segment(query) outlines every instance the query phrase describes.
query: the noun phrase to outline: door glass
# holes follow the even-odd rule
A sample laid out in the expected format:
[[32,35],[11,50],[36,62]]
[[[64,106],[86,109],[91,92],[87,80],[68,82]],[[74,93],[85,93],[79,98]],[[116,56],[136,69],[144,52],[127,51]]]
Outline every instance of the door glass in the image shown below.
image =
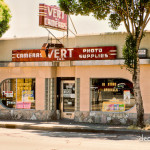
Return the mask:
[[63,112],[74,112],[75,108],[75,83],[63,83]]

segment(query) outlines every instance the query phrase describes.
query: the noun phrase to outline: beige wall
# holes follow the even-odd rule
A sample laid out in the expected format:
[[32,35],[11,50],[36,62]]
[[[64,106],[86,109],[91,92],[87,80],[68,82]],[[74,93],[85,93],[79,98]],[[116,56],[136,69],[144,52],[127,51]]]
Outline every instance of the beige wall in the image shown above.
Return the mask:
[[121,67],[119,66],[88,66],[86,67],[76,67],[76,77],[80,78],[80,91],[81,95],[80,100],[81,105],[80,106],[81,111],[88,111],[90,107],[90,78],[124,78],[130,80],[131,80],[131,75],[125,69],[121,69]]
[[[121,66],[117,65],[103,66],[105,65],[101,66],[86,66],[66,67],[15,67],[1,67],[0,70],[0,81],[1,83],[4,79],[11,78],[35,78],[36,80],[36,109],[39,110],[44,110],[45,96],[45,78],[62,77],[73,77],[80,78],[80,110],[83,111],[89,111],[90,109],[90,78],[123,78],[132,81],[132,77],[130,73],[125,69],[121,69]],[[150,74],[150,65],[141,65],[141,89],[143,98],[145,113],[150,113],[150,91],[149,93],[150,87],[150,82],[149,78]],[[135,108],[129,111],[130,112],[136,112]]]
[[[90,78],[122,78],[127,79],[132,82],[132,76],[125,68],[121,69],[121,66],[117,65],[112,65],[108,66],[104,65],[102,66],[85,66],[67,67],[58,67],[57,70],[57,77],[73,77],[80,78],[80,110],[83,111],[89,111],[90,109]],[[150,82],[149,78],[150,74],[150,65],[141,65],[141,89],[143,98],[145,113],[150,113],[150,96],[149,92],[150,88]],[[136,108],[135,107],[128,112],[136,112]]]
[[[126,33],[122,33],[121,32],[117,33],[109,33],[94,35],[78,35],[75,37],[70,37],[68,41],[66,40],[68,39],[61,39],[61,41],[64,45],[64,46],[69,48],[76,47],[87,47],[106,46],[117,46],[117,51],[118,49],[117,55],[118,58],[122,58],[122,48],[124,44],[126,35]],[[35,49],[39,49],[42,47],[43,43],[46,43],[47,41],[47,37],[37,37],[33,38],[22,38],[4,39],[0,39],[0,61],[10,61],[12,60],[11,56],[12,52],[12,50],[20,50]],[[150,32],[147,32],[141,43],[141,48],[146,48],[149,50],[148,52],[148,56],[150,56],[150,42],[149,43],[150,36]],[[56,42],[55,39],[54,42]]]
[[47,42],[47,37],[40,37],[36,38],[21,38],[5,39],[0,39],[0,53],[1,53],[0,57],[0,61],[11,61],[12,59],[12,50],[20,50],[35,49],[40,49],[42,46],[42,44]]
[[[131,75],[125,68],[121,69],[120,65],[111,65],[83,66],[78,65],[74,66],[69,66],[72,65],[68,63],[68,66],[56,67],[46,67],[42,66],[36,67],[0,67],[0,82],[7,78],[36,78],[36,109],[40,110],[44,109],[45,89],[45,78],[62,77],[73,77],[80,78],[80,107],[81,111],[89,111],[90,107],[90,78],[124,78],[132,81]],[[107,34],[91,35],[84,36],[80,35],[75,38],[69,38],[69,42],[66,41],[66,39],[62,39],[62,41],[66,47],[71,47],[106,46],[117,46],[118,50],[118,58],[121,58],[122,56],[121,50],[123,46],[125,38],[126,33],[105,33]],[[47,41],[47,37],[41,37],[36,38],[32,38],[12,39],[7,40],[3,39],[0,39],[0,61],[11,61],[11,56],[12,50],[23,49],[37,49],[41,48],[42,44]],[[150,96],[149,92],[150,86],[150,82],[149,78],[150,74],[150,66],[148,61],[148,65],[141,65],[141,89],[144,103],[145,113],[150,113]],[[149,43],[150,36],[150,32],[145,34],[147,35],[142,39],[141,48],[146,48],[150,51],[150,41]],[[150,52],[148,50],[148,56],[150,56]],[[63,61],[62,64],[63,66]]]
[[[122,54],[120,52],[124,44],[125,36],[127,34],[119,33],[110,33],[106,34],[92,35],[81,36],[83,35],[81,35],[76,37],[76,38],[71,39],[70,38],[71,42],[69,40],[69,44],[68,47],[89,47],[106,46],[117,46],[117,50],[118,50],[117,52],[118,58],[121,58]],[[65,41],[65,44],[67,44],[67,41]]]
[[141,86],[142,96],[144,103],[144,107],[145,113],[150,113],[150,65],[141,65],[141,76],[140,80]]
[[57,67],[57,77],[75,77],[75,69],[74,68],[76,67]]
[[0,82],[8,78],[35,78],[36,80],[36,95],[35,99],[36,103],[36,109],[39,110],[44,110],[45,100],[45,78],[50,78],[54,77],[55,72],[55,68],[49,67],[1,67],[0,70]]

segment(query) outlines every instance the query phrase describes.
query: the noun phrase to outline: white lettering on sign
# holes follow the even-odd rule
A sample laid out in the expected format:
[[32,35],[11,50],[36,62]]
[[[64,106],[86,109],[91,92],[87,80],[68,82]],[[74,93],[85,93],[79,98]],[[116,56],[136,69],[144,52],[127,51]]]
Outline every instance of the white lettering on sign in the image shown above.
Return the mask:
[[21,58],[19,56],[21,55],[19,54],[18,53],[16,57],[19,58]]
[[108,54],[81,54],[80,53],[79,58],[85,58],[83,59],[90,58],[108,58]]
[[32,57],[36,58],[35,57],[35,53],[32,53]]
[[49,6],[44,4],[40,4],[39,7],[39,24],[40,26],[44,26],[52,28],[58,30],[67,30],[67,14],[65,14],[65,12],[60,10],[60,8],[54,5]]
[[23,54],[20,54],[20,58],[23,58]]
[[24,58],[28,58],[28,54],[24,54]]
[[53,53],[53,51],[52,49],[48,55],[48,58],[51,58]]
[[56,21],[54,20],[50,20],[52,19],[45,18],[44,21],[45,23],[44,24],[48,26],[56,27],[57,29],[57,27],[60,28],[67,29],[67,25],[66,24],[62,22],[58,22],[56,19]]
[[36,53],[36,58],[39,58],[39,53]]
[[61,49],[61,58],[66,58],[66,56],[67,52],[66,49]]
[[54,58],[59,58],[59,53],[60,55],[59,49],[56,49],[54,52]]
[[29,53],[29,58],[32,58],[32,53]]
[[69,53],[69,56],[71,59],[72,55],[72,51],[75,49],[68,49]]
[[53,16],[55,18],[64,19],[64,11],[59,10],[59,9],[48,7],[47,6],[48,11],[48,15],[51,16]]
[[16,58],[38,58],[42,57],[41,53],[22,53],[24,54],[20,53],[22,54],[16,54]]
[[75,49],[54,49],[56,50],[51,50],[48,55],[48,59],[49,58],[53,57],[51,56],[54,55],[54,58],[62,60],[63,58],[67,58],[67,53],[68,53],[70,58],[72,58],[72,51]]
[[[66,60],[89,60],[110,59],[115,59],[117,54],[116,55],[116,50],[112,50],[112,47],[110,47],[111,50],[103,48],[104,47],[90,47],[92,48],[86,47],[88,48],[67,48],[53,49],[49,49],[48,55],[48,59],[46,60],[52,61],[61,60],[59,61]],[[17,60],[12,60],[15,61],[42,61],[47,59],[40,59],[30,60],[33,58],[42,58],[41,50],[39,49],[37,50],[27,50],[17,51],[15,50],[12,55],[13,56],[12,58]],[[23,59],[25,60],[20,60]]]
[[101,49],[83,49],[83,53],[102,53],[104,51]]

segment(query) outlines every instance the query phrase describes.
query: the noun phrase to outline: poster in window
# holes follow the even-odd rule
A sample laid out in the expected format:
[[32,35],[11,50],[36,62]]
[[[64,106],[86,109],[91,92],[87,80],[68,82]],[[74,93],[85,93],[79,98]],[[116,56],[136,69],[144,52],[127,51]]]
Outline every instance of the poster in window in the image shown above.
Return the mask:
[[130,90],[124,90],[124,100],[125,104],[130,104],[130,97],[131,99],[130,94]]
[[22,101],[25,102],[33,102],[34,100],[34,91],[29,91],[31,90],[27,91],[22,91]]
[[17,102],[16,104],[16,108],[19,109],[31,109],[31,102]]
[[103,102],[103,104],[102,111],[105,112],[121,112],[125,111],[125,104],[122,102],[113,102],[115,103],[111,102]]

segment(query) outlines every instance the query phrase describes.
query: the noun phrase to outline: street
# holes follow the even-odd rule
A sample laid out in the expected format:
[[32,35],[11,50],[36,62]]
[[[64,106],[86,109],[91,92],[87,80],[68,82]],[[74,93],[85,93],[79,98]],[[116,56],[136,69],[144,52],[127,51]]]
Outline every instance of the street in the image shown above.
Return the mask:
[[150,139],[147,138],[147,141],[140,141],[141,138],[136,135],[122,135],[98,133],[99,134],[91,133],[85,133],[65,132],[52,132],[46,131],[30,130],[12,129],[0,128],[0,144],[1,150],[101,150],[121,150],[149,150],[150,146]]

